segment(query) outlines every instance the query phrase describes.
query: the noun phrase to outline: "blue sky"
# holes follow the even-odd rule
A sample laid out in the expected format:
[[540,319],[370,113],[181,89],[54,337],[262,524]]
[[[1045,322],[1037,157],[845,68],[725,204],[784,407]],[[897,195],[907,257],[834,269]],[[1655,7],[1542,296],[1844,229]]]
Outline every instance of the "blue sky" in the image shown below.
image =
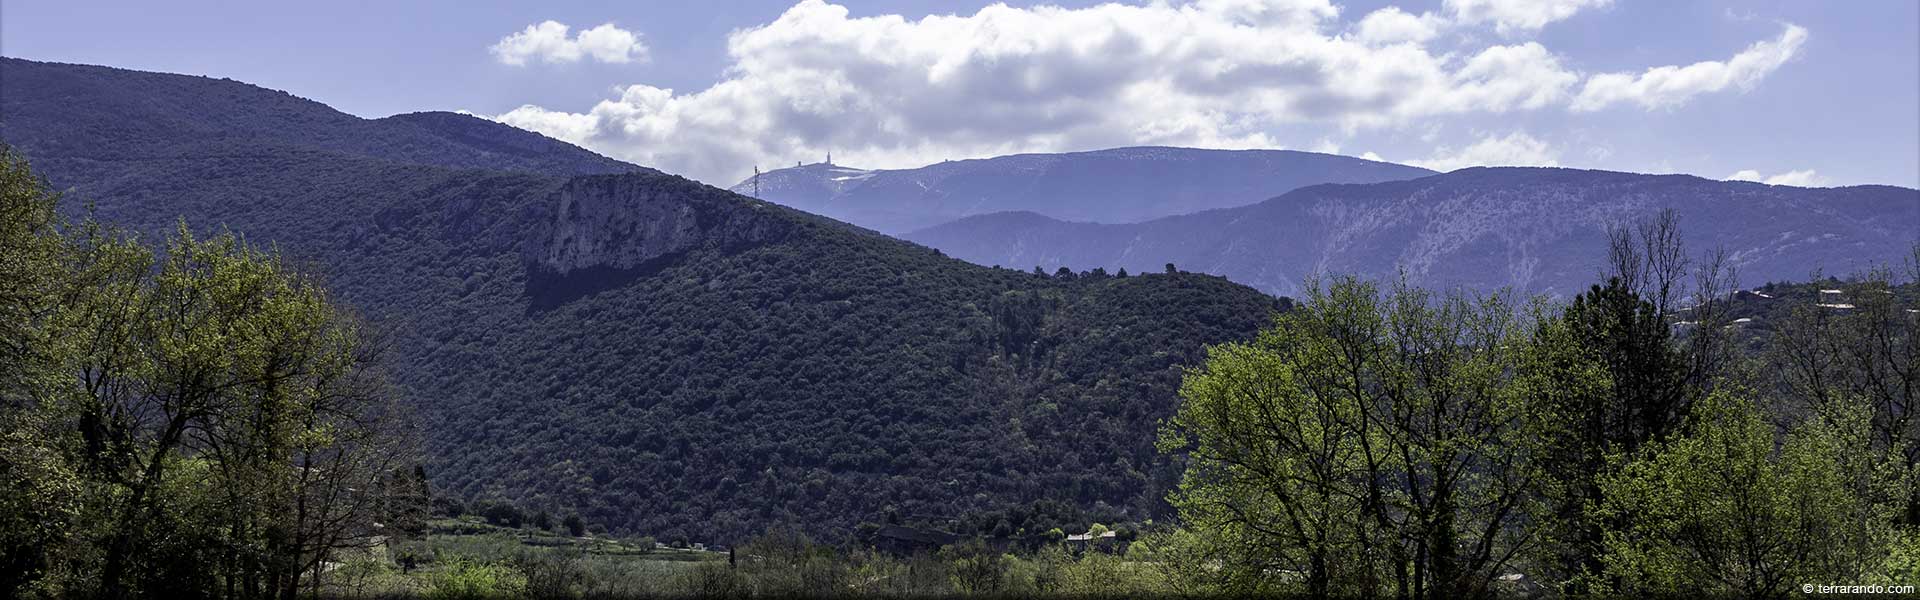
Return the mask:
[[884,2],[801,0],[778,2],[168,2],[9,0],[0,5],[0,55],[227,77],[306,96],[367,118],[420,110],[465,110],[575,142],[612,156],[725,185],[760,166],[813,162],[830,149],[840,164],[889,168],[1023,151],[1062,151],[1137,144],[1318,149],[1446,169],[1478,164],[1543,164],[1819,185],[1877,183],[1920,187],[1920,3],[1904,0],[1831,2],[1606,0],[1341,2],[1322,0],[1203,0],[1099,5],[1089,2]]

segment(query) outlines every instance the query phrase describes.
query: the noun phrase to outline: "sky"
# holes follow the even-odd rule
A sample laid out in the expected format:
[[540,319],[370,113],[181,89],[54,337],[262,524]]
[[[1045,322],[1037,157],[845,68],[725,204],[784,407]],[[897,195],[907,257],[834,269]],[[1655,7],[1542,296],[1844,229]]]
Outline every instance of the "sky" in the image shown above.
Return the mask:
[[230,78],[301,95],[366,118],[426,110],[459,110],[553,136],[610,156],[720,185],[736,183],[754,170],[818,161],[831,151],[837,165],[898,169],[953,159],[1141,145],[1288,149],[1329,152],[1449,170],[1476,165],[1552,165],[1817,186],[1888,184],[1920,188],[1920,3],[1909,0],[1435,0],[1431,1],[1217,0],[1114,2],[749,1],[333,2],[6,0],[0,3],[0,55]]

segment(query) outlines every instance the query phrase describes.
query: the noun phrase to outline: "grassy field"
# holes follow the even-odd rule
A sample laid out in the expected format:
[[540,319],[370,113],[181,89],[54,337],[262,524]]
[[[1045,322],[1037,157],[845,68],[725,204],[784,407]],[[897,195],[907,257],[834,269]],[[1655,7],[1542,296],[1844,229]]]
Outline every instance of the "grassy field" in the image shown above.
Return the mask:
[[543,530],[496,527],[472,518],[432,520],[424,534],[404,541],[386,541],[331,561],[314,589],[320,596],[344,598],[628,598],[689,597],[907,597],[1158,596],[1181,592],[1143,542],[1135,542],[1126,556],[1095,551],[1077,552],[1058,544],[1018,555],[990,549],[976,541],[910,557],[895,556],[859,547],[836,547],[817,544],[794,532],[769,532],[734,549],[735,553],[663,546],[649,538],[575,537]]
[[696,583],[698,568],[705,563],[724,568],[728,558],[727,553],[665,547],[648,538],[628,539],[592,536],[578,537],[543,530],[496,527],[474,518],[433,520],[424,536],[405,540],[380,540],[378,545],[337,558],[320,577],[320,594],[337,597],[406,597],[473,598],[537,595],[541,590],[564,590],[563,596],[624,597],[671,595]]

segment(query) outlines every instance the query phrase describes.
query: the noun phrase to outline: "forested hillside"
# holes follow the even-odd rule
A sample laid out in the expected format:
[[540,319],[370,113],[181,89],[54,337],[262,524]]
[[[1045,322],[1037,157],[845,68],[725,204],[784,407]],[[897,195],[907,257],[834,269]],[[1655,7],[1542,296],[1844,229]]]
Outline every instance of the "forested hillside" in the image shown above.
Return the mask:
[[456,497],[512,499],[530,508],[575,512],[618,531],[726,542],[785,523],[825,536],[846,536],[855,524],[896,515],[952,516],[1054,499],[1118,521],[1153,516],[1179,469],[1155,452],[1149,431],[1173,410],[1180,365],[1200,359],[1204,345],[1249,337],[1283,302],[1214,276],[1160,272],[1145,276],[1028,272],[978,267],[872,232],[607,159],[488,122],[442,113],[365,121],[277,92],[227,81],[5,59],[0,62],[0,133],[66,196],[69,215],[91,202],[96,218],[157,237],[184,221],[199,232],[225,228],[310,270],[378,331],[393,378],[417,412],[430,476],[439,489]]
[[33,147],[39,155],[88,163],[146,161],[151,171],[168,169],[167,160],[283,156],[313,151],[409,164],[566,174],[651,171],[534,134],[455,113],[416,113],[369,120],[338,112],[324,105],[280,91],[264,89],[225,79],[135,71],[101,66],[48,63],[0,57],[5,96],[0,96],[0,136],[16,147]]
[[1724,248],[1747,281],[1805,280],[1818,270],[1837,274],[1897,262],[1920,228],[1920,190],[1885,186],[1806,188],[1711,180],[1687,175],[1657,175],[1547,168],[1474,168],[1418,179],[1362,185],[1326,185],[1304,188],[1252,205],[1119,225],[1067,222],[1032,213],[983,214],[903,236],[981,265],[1147,269],[1171,262],[1185,269],[1219,275],[1275,294],[1296,295],[1315,274],[1353,274],[1384,280],[1404,270],[1414,283],[1432,288],[1489,290],[1503,286],[1566,298],[1581,291],[1604,266],[1607,228],[1671,208],[1688,224],[1686,242],[1696,248]]

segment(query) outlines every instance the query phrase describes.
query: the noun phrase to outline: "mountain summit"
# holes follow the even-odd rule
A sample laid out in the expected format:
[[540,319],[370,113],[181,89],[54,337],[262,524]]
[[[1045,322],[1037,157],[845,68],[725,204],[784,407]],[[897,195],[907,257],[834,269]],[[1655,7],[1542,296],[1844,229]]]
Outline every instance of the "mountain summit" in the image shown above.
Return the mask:
[[[1084,152],[1018,155],[944,162],[914,169],[866,170],[817,163],[763,173],[759,179],[760,198],[893,234],[903,233],[974,215],[1023,209],[1059,219],[1104,223],[1124,223],[1252,203],[1307,185],[1326,183],[1364,183],[1409,179],[1434,174],[1427,169],[1334,155],[1284,150],[1213,150],[1165,147],[1132,147]],[[751,194],[755,184],[751,178],[730,188],[737,193]]]

